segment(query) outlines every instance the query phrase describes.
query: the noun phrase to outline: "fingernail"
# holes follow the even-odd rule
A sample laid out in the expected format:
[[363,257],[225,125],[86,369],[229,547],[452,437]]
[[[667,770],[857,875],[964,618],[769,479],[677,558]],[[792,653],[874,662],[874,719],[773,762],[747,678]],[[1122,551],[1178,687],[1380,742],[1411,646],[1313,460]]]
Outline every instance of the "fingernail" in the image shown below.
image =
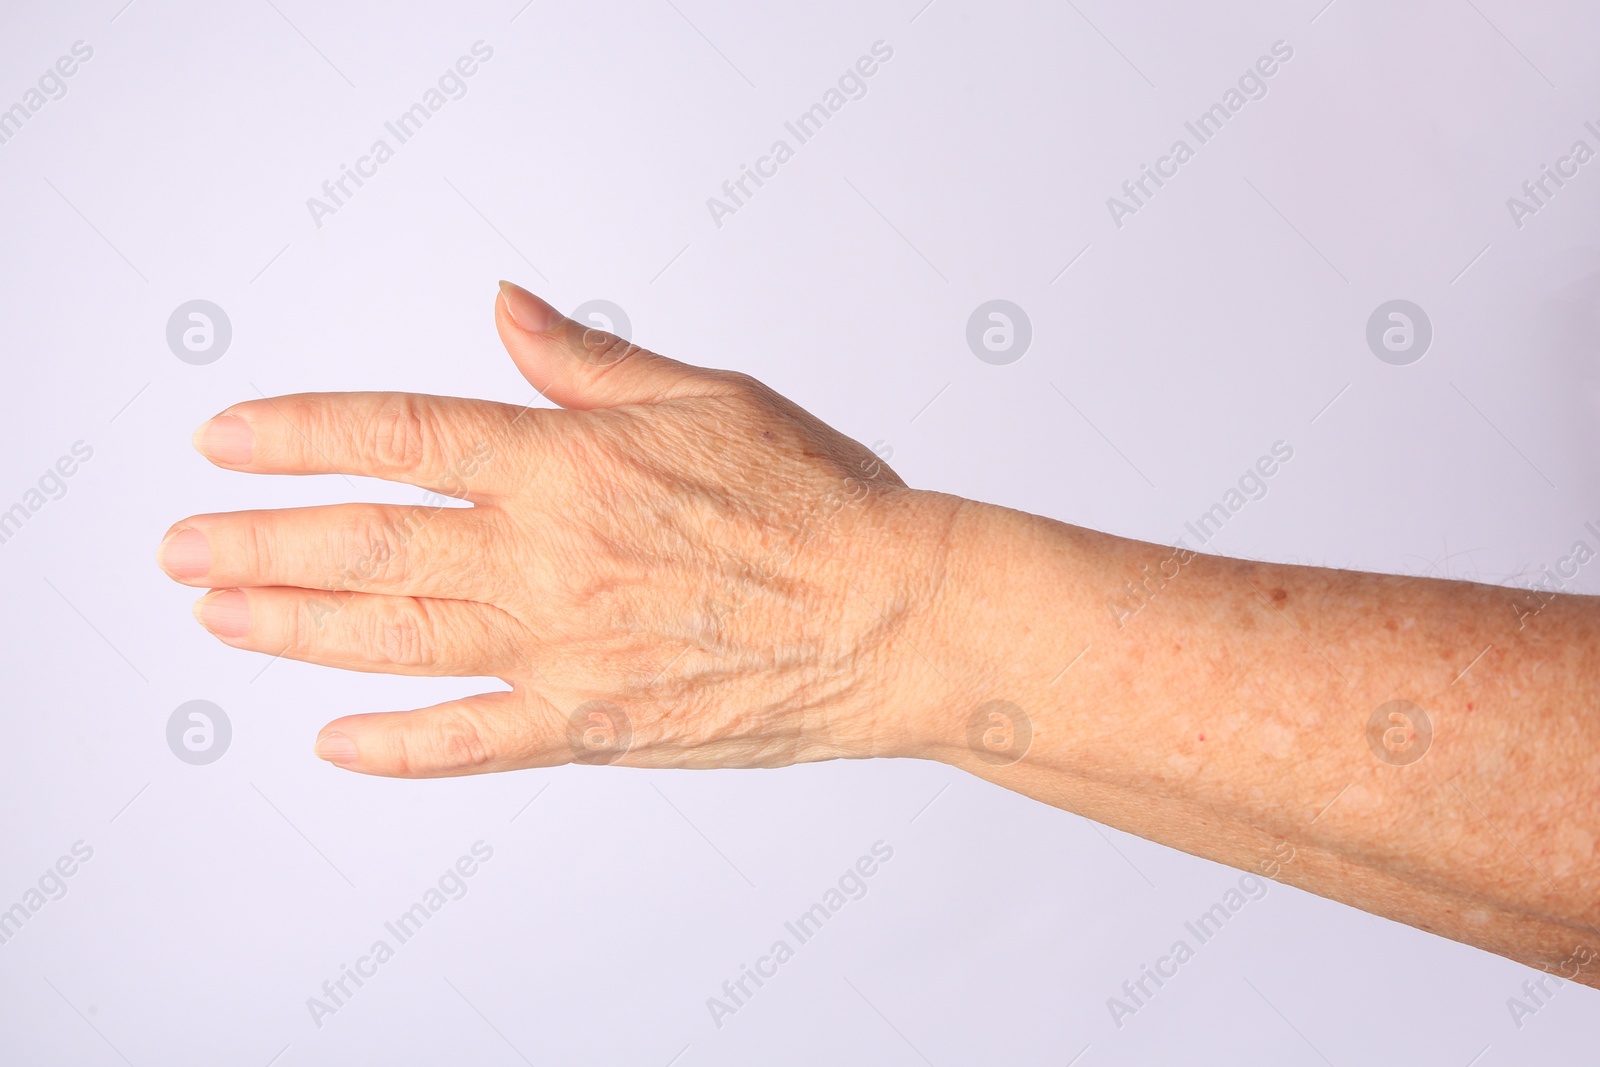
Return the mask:
[[172,536],[162,545],[159,556],[160,565],[174,578],[197,578],[207,574],[211,567],[211,555],[208,542],[202,533],[192,528],[185,528]]
[[544,300],[511,282],[502,280],[499,285],[509,316],[518,327],[533,334],[547,332],[565,317]]
[[197,602],[195,610],[199,621],[210,631],[220,637],[229,638],[242,638],[248,633],[251,615],[248,595],[238,589],[213,592]]
[[193,437],[194,446],[206,457],[218,462],[237,465],[248,463],[252,459],[254,440],[253,429],[247,421],[237,416],[221,415],[211,419],[197,430]]
[[335,732],[326,734],[318,738],[315,747],[315,754],[323,760],[338,764],[349,764],[355,761],[357,753],[354,743],[345,735]]

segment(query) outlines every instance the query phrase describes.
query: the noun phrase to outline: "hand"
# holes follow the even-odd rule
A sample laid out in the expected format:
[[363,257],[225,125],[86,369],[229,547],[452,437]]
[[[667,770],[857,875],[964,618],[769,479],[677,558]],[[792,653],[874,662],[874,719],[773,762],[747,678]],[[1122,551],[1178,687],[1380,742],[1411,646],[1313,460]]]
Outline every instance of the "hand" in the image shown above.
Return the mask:
[[472,508],[360,504],[194,516],[173,527],[160,546],[162,568],[179,582],[213,589],[195,605],[201,624],[233,647],[348,669],[419,675],[499,677],[513,687],[413,711],[345,716],[327,725],[317,740],[318,756],[355,771],[407,777],[441,776],[583,761],[656,766],[774,766],[815,759],[901,753],[913,717],[933,699],[915,648],[940,578],[943,542],[960,502],[911,490],[877,457],[747,376],[686,366],[564,317],[531,293],[503,282],[495,313],[500,336],[523,375],[562,410],[397,393],[302,394],[235,404],[196,431],[196,447],[218,466],[255,474],[366,474],[470,500]]

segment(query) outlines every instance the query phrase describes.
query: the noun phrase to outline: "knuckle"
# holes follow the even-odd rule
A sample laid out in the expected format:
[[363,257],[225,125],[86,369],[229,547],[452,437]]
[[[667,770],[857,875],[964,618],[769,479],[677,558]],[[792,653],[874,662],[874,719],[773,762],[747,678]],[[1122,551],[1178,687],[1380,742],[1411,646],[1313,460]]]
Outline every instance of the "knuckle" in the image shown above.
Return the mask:
[[359,519],[345,531],[346,543],[342,546],[343,564],[343,586],[359,590],[373,582],[406,573],[409,539],[408,530],[396,522],[388,510],[380,506],[370,506],[361,513]]
[[268,522],[246,518],[242,536],[238,540],[238,548],[242,558],[238,561],[242,573],[259,577],[270,576],[275,560],[274,541]]
[[459,708],[453,708],[442,713],[435,724],[430,741],[433,755],[438,764],[452,768],[469,768],[480,767],[488,763],[493,755],[478,721],[469,713]]
[[435,664],[433,627],[424,610],[402,608],[389,612],[375,620],[372,646],[385,663],[415,668],[428,668]]
[[287,613],[282,637],[287,654],[306,654],[315,646],[323,623],[322,615],[319,611],[319,602],[317,598],[308,598],[297,605],[293,611]]
[[424,468],[435,447],[436,419],[416,397],[402,395],[384,404],[372,419],[367,428],[365,445],[367,453],[388,469],[403,473],[416,473]]
[[719,374],[732,390],[742,393],[757,394],[765,388],[760,381],[748,373],[740,371],[724,371]]
[[738,401],[766,404],[771,402],[772,392],[769,387],[748,373],[737,371],[719,370],[709,373],[709,377],[717,383],[722,393]]
[[608,369],[645,351],[638,346],[610,332],[591,328],[584,330],[581,340],[582,355],[586,361],[600,368]]

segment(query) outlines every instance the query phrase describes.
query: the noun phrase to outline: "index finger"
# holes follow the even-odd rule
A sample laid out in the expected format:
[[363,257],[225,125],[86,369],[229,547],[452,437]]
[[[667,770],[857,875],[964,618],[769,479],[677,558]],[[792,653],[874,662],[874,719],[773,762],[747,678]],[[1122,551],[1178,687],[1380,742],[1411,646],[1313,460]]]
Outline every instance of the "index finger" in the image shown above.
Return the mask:
[[234,404],[199,428],[194,434],[194,446],[216,465],[251,473],[360,475],[407,483],[447,495],[468,499],[489,499],[517,488],[525,438],[535,431],[536,411],[496,402],[393,392],[300,393]]

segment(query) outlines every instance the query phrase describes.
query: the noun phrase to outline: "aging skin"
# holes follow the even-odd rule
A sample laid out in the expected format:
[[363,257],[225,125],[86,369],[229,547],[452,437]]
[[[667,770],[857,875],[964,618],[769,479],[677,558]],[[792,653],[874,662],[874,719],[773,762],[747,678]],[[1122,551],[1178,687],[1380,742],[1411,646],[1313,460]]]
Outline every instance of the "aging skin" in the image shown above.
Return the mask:
[[[348,473],[399,480],[471,502],[470,509],[357,504],[191,516],[167,533],[159,559],[173,579],[206,589],[195,614],[216,637],[239,648],[366,672],[499,677],[512,688],[418,710],[344,716],[323,727],[316,754],[343,768],[377,775],[431,777],[583,762],[685,767],[767,767],[832,758],[906,757],[942,760],[1003,786],[1167,845],[1251,871],[1600,987],[1600,598],[1530,594],[1486,585],[1257,563],[1184,553],[907,486],[873,454],[745,375],[685,366],[568,319],[528,292],[503,283],[495,321],[519,370],[560,410],[394,393],[307,394],[241,402],[200,427],[195,446],[219,467],[258,474]],[[1133,616],[1105,608],[1129,580],[1155,591]]]

